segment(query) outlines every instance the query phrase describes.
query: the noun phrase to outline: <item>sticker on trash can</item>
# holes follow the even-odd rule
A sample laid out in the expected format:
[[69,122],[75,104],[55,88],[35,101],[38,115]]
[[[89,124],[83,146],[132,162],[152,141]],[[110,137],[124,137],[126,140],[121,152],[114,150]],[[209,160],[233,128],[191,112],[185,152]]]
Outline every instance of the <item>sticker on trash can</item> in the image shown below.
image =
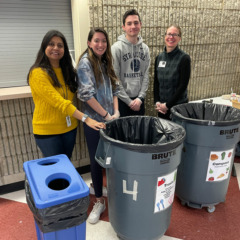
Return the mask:
[[208,167],[206,179],[207,183],[209,181],[221,181],[227,179],[229,175],[231,162],[232,157],[233,153],[233,149],[229,149],[231,150],[221,151],[214,151],[210,152]]
[[155,202],[154,213],[156,213],[164,210],[169,207],[173,203],[175,190],[177,169],[175,171],[165,176],[158,177],[156,192],[156,197]]

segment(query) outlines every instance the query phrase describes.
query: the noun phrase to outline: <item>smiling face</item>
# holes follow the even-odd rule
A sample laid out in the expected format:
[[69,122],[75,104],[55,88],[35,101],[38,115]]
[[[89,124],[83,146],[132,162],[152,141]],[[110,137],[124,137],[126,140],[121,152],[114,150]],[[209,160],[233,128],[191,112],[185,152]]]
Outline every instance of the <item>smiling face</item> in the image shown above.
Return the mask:
[[126,34],[126,38],[129,40],[133,38],[137,38],[139,33],[141,29],[141,23],[138,16],[136,15],[130,15],[126,18],[125,23],[122,27],[122,28],[125,32]]
[[107,48],[107,40],[105,35],[101,32],[95,32],[91,40],[92,41],[88,41],[88,45],[99,58],[103,57],[102,56],[105,52]]
[[55,36],[53,37],[52,37],[47,46],[45,50],[45,53],[49,60],[51,65],[54,67],[59,67],[59,64],[60,60],[64,55],[64,44],[61,38],[56,36]]
[[174,50],[178,44],[180,42],[181,38],[180,34],[179,29],[173,26],[171,27],[169,27],[166,32],[165,37],[165,43],[167,51],[168,52],[170,52]]

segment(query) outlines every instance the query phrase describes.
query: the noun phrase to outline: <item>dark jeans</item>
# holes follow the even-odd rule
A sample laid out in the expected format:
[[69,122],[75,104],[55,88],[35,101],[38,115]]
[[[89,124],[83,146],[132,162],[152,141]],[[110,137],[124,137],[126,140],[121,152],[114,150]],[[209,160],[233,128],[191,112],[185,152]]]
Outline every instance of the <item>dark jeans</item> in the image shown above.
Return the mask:
[[[119,107],[120,117],[132,116],[141,115],[143,116],[145,113],[144,100],[143,100],[139,111],[134,111],[125,103],[119,99],[118,100]],[[130,98],[133,100],[136,98]]]
[[99,140],[100,137],[99,132],[89,127],[85,124],[84,125],[84,131],[86,139],[88,149],[89,153],[91,168],[91,175],[96,197],[97,198],[103,197],[102,196],[103,176],[103,170],[101,166],[99,165],[95,159],[95,156]]
[[37,145],[40,149],[44,156],[45,157],[53,156],[56,155],[63,154],[67,155],[69,159],[71,158],[73,149],[75,144],[77,131],[77,128],[75,129],[63,134],[46,136],[47,135],[41,136],[35,136],[35,138]]

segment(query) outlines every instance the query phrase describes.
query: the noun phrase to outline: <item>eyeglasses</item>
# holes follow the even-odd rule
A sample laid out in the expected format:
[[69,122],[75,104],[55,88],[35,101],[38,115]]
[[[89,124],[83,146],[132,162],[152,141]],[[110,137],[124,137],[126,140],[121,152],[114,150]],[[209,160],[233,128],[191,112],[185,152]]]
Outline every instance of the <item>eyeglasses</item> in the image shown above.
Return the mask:
[[169,33],[165,33],[166,36],[171,37],[171,36],[174,37],[181,36],[178,34],[173,33],[175,34],[173,34]]

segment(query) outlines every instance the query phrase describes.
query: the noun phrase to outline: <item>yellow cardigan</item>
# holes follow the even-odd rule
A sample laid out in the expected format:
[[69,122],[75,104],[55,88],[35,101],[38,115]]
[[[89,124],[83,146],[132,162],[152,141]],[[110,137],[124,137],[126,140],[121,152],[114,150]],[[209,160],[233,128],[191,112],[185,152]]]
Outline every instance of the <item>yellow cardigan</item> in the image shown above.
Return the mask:
[[[40,135],[49,135],[60,134],[68,132],[72,130],[77,127],[78,123],[77,119],[73,118],[72,116],[76,109],[76,107],[72,103],[74,95],[67,87],[67,95],[66,92],[66,87],[63,76],[61,68],[54,68],[54,72],[55,72],[58,79],[62,86],[60,88],[53,86],[51,77],[47,73],[47,72],[40,68],[36,68],[31,71],[29,78],[29,83],[31,90],[35,106],[32,123],[33,127],[33,133]],[[67,127],[66,117],[70,115],[71,121],[71,126]]]

